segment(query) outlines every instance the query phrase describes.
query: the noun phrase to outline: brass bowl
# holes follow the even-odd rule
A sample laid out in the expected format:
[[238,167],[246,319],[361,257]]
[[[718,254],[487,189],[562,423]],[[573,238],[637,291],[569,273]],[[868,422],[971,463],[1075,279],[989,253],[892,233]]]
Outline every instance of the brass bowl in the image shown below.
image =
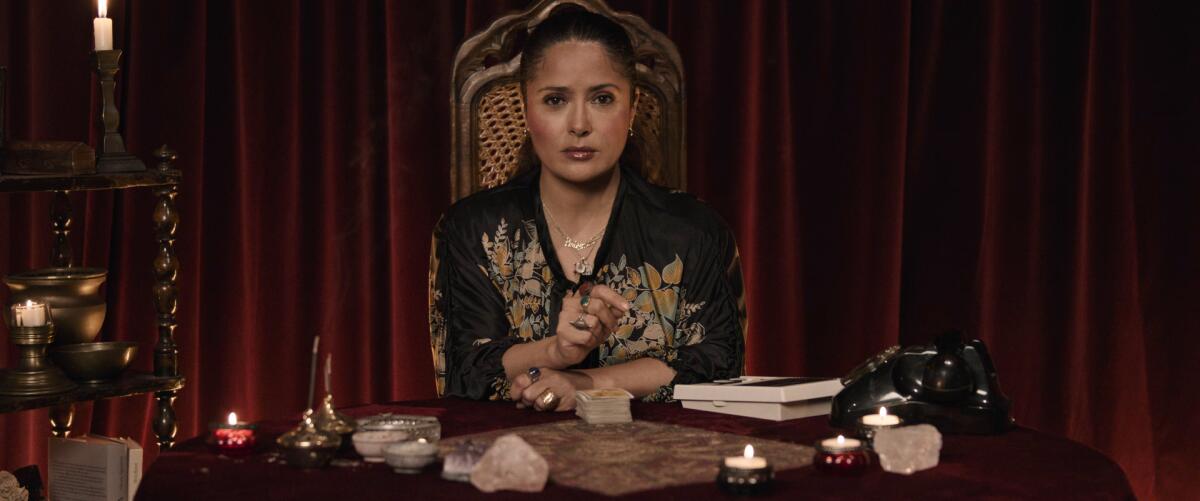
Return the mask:
[[131,363],[137,352],[137,344],[133,342],[96,342],[65,345],[52,347],[50,351],[50,357],[71,379],[84,383],[97,383],[117,378]]
[[308,444],[303,445],[281,446],[284,458],[288,465],[303,469],[320,469],[325,467],[331,461],[338,450],[338,446],[319,446]]
[[100,268],[70,268],[48,268],[28,271],[7,276],[4,281],[12,291],[12,303],[22,303],[29,299],[50,304],[52,318],[55,325],[55,346],[92,342],[100,332],[106,313],[105,299],[100,293],[100,288],[107,276],[107,271]]

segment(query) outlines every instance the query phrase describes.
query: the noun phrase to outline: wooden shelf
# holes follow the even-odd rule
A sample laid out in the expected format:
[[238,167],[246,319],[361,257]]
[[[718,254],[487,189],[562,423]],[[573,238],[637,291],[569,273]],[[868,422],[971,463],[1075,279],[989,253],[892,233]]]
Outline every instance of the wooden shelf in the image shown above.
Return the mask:
[[81,385],[75,390],[51,395],[25,396],[0,396],[0,413],[6,413],[74,403],[164,391],[180,390],[184,384],[184,377],[157,377],[149,373],[129,371],[119,379],[99,384]]
[[80,175],[0,175],[0,192],[74,191],[89,190],[120,189],[138,187],[164,186],[179,183],[182,179],[182,173],[178,170],[161,171],[151,168],[144,171],[136,172]]

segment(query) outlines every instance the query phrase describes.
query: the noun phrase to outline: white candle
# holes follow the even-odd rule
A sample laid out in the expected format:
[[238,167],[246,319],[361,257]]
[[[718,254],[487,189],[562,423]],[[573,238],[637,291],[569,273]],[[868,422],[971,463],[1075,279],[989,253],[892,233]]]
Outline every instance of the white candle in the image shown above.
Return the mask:
[[754,456],[754,448],[749,444],[745,447],[743,456],[739,456],[727,457],[723,460],[726,467],[740,469],[761,469],[767,467],[767,462],[765,458]]
[[870,426],[894,426],[900,424],[900,420],[898,416],[888,414],[886,407],[881,407],[878,414],[872,414],[864,415],[861,419],[862,424]]
[[98,5],[99,17],[95,18],[93,22],[94,36],[95,51],[109,50],[113,50],[113,26],[112,19],[107,18],[107,0],[98,0]]
[[237,416],[235,412],[230,412],[227,418],[227,424],[230,426],[236,426],[238,423]]
[[46,325],[46,305],[42,303],[27,300],[25,304],[17,304],[12,306],[15,325],[21,327],[38,327]]
[[829,438],[822,441],[821,446],[826,449],[832,451],[853,449],[857,449],[861,447],[861,441],[853,438],[847,439],[842,435],[839,435],[835,438]]

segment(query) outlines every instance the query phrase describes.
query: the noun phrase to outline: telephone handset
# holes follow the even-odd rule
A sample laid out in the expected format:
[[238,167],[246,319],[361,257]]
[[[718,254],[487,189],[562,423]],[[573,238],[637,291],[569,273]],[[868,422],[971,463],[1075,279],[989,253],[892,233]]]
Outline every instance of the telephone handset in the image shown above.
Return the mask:
[[907,424],[928,423],[937,426],[943,433],[963,433],[982,434],[999,433],[1011,427],[1011,402],[1000,390],[998,380],[985,346],[981,340],[964,341],[962,332],[952,331],[938,337],[933,344],[906,348],[892,347],[864,362],[843,379],[845,387],[833,400],[831,423],[836,427],[855,428],[863,415],[878,412],[879,407],[887,407],[889,413],[900,416]]

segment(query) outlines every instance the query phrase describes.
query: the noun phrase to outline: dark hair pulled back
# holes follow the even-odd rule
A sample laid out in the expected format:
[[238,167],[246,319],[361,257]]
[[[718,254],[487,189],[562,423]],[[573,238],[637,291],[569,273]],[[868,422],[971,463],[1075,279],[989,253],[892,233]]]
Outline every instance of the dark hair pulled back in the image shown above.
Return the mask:
[[636,59],[632,43],[626,31],[614,21],[603,15],[591,12],[580,6],[571,3],[557,8],[542,22],[536,26],[526,41],[522,54],[519,76],[522,86],[532,79],[548,48],[558,43],[570,41],[593,42],[604,48],[617,70],[631,82],[635,82],[636,74]]

